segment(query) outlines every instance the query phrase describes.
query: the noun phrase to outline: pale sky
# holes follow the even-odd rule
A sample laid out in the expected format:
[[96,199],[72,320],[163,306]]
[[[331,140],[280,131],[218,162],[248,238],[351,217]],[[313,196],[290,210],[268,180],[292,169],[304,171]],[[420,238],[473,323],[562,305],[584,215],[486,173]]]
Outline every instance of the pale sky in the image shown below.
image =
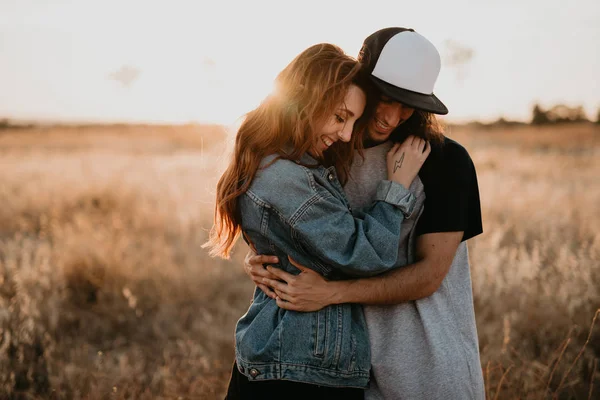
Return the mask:
[[[365,37],[380,28],[398,26],[413,28],[433,42],[442,55],[443,67],[434,92],[449,107],[448,121],[491,120],[500,117],[528,120],[535,101],[546,107],[559,103],[584,106],[590,118],[594,118],[600,105],[600,0],[530,0],[350,1],[307,0],[299,1],[245,1],[59,0],[0,0],[0,117],[75,121],[206,122],[231,123],[258,104],[270,89],[275,75],[297,54],[310,45],[321,42],[333,42],[355,57]],[[451,64],[451,44],[474,50],[471,60],[461,65]],[[125,66],[140,73],[127,87],[110,76]]]

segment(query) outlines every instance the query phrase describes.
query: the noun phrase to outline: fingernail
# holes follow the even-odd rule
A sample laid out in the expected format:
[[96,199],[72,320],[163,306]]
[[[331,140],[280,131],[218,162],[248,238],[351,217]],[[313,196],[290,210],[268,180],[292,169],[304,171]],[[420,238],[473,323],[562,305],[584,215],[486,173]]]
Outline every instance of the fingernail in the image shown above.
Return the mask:
[[266,268],[269,272],[272,268],[271,266],[267,266]]

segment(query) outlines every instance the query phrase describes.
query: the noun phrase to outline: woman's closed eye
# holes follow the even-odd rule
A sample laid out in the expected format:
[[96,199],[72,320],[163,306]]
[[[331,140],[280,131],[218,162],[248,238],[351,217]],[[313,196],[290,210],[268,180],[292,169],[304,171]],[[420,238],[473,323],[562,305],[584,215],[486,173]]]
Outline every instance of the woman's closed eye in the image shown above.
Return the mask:
[[345,119],[339,115],[337,114],[335,114],[336,121],[339,123],[345,123]]

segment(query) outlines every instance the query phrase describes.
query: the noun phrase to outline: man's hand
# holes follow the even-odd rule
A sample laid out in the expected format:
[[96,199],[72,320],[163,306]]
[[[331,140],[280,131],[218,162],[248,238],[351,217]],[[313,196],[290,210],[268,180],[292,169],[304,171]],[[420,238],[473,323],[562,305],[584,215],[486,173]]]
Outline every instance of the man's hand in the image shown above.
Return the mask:
[[332,288],[335,282],[328,282],[320,275],[314,271],[299,264],[289,257],[289,262],[302,272],[298,275],[292,275],[280,269],[268,266],[267,269],[276,278],[263,277],[261,281],[276,293],[276,300],[279,307],[289,310],[307,312],[320,310],[324,307],[334,303],[334,296],[335,292]]
[[405,188],[409,188],[412,182],[418,173],[431,151],[430,143],[421,138],[411,135],[405,139],[404,143],[397,143],[387,152],[387,165],[388,179],[395,182],[402,184]]
[[[277,276],[271,273],[265,268],[264,264],[274,264],[279,262],[278,258],[274,256],[261,255],[257,255],[254,251],[250,250],[247,254],[244,260],[244,270],[254,282],[258,288],[262,290],[267,296],[273,299],[277,297],[273,290],[263,283],[263,279],[267,278],[270,279],[277,279]],[[272,269],[278,270],[276,267]]]

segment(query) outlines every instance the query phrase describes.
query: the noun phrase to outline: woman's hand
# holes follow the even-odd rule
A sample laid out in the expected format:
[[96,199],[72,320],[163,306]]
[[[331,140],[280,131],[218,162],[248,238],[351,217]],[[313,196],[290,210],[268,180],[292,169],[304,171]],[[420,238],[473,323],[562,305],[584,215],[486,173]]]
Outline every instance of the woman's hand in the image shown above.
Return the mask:
[[263,283],[263,278],[277,279],[277,276],[270,273],[264,266],[266,264],[275,264],[279,262],[278,258],[274,256],[258,255],[253,251],[251,249],[247,254],[244,260],[244,270],[254,282],[258,288],[262,290],[267,296],[273,299],[277,297],[274,291]]
[[431,151],[431,147],[429,143],[423,139],[415,136],[410,136],[402,143],[396,143],[387,154],[387,161],[388,179],[401,184],[408,189]]
[[320,275],[314,271],[299,264],[289,257],[289,262],[302,272],[298,275],[294,275],[286,272],[280,269],[268,266],[267,270],[277,277],[275,279],[267,277],[262,278],[262,283],[268,286],[275,292],[277,304],[281,308],[289,310],[307,312],[320,310],[324,307],[334,303],[335,290],[333,290],[334,282],[328,282]]

